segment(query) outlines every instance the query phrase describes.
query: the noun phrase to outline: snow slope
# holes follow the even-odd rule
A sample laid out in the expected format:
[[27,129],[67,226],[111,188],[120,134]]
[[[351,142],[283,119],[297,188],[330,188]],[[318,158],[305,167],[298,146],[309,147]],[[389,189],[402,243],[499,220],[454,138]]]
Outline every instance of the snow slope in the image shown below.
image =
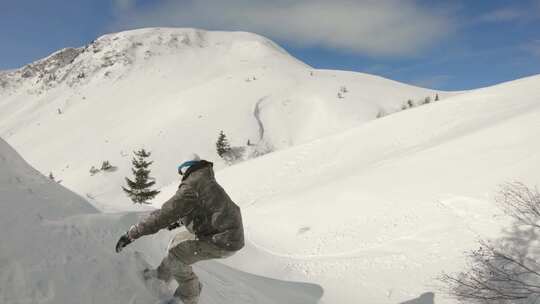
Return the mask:
[[[156,238],[139,240],[120,254],[116,254],[113,248],[116,240],[137,218],[137,214],[100,214],[83,199],[40,174],[19,157],[4,141],[0,139],[0,259],[0,303],[7,304],[32,303],[53,303],[58,304],[83,303],[155,303],[159,300],[152,297],[138,277],[134,250],[144,252],[147,259],[155,266],[164,253],[169,235],[163,232]],[[315,304],[323,291],[316,285],[280,281],[241,272],[215,262],[196,265],[196,272],[200,273],[205,288],[201,304],[232,303],[294,303]]]
[[[419,100],[436,94],[431,90],[410,86],[367,74],[313,69],[291,56],[270,40],[254,34],[242,32],[216,32],[193,29],[149,28],[106,35],[83,47],[61,50],[44,59],[0,76],[0,135],[28,159],[32,165],[45,174],[51,172],[69,188],[81,195],[93,198],[92,204],[103,210],[124,210],[132,205],[120,189],[124,176],[130,175],[131,151],[144,147],[152,152],[155,160],[153,172],[159,186],[168,184],[176,179],[175,167],[185,154],[194,151],[211,160],[216,160],[215,143],[220,130],[224,130],[234,146],[246,146],[248,139],[253,146],[247,147],[249,151],[278,150],[341,132],[373,119],[382,111],[389,113],[399,110],[407,99]],[[99,167],[105,159],[119,168],[116,172],[89,177],[90,166]],[[343,85],[346,89],[341,99],[337,95]],[[454,93],[438,92],[443,99]]]
[[[540,175],[540,76],[534,76],[456,96],[437,103],[405,111],[367,123],[342,133],[258,158],[220,171],[217,178],[242,207],[248,238],[248,248],[228,263],[246,271],[289,280],[304,280],[320,284],[325,290],[323,303],[398,303],[416,298],[421,303],[433,303],[430,292],[435,293],[434,303],[455,303],[438,293],[436,278],[443,271],[451,272],[460,270],[465,260],[463,253],[476,247],[477,237],[497,237],[507,222],[492,201],[500,183],[516,180],[537,186]],[[175,190],[173,185],[163,193],[169,195]]]

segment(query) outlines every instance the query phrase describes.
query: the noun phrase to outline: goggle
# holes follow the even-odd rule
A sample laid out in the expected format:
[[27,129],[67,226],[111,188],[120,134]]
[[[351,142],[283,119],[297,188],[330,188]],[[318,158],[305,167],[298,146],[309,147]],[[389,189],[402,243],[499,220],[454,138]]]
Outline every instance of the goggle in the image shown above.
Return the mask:
[[[177,167],[178,173],[178,174],[183,175],[185,174],[185,171],[191,166],[197,163],[197,161],[186,161]],[[184,170],[182,169],[186,168],[186,170]]]

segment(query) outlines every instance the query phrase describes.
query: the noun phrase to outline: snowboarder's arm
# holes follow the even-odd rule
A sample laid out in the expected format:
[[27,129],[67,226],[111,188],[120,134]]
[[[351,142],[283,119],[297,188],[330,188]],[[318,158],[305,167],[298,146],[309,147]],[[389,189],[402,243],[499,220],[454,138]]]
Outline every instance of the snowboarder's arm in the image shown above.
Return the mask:
[[198,198],[198,193],[187,184],[181,184],[175,195],[163,204],[162,208],[154,211],[136,225],[131,227],[128,233],[129,238],[133,240],[145,235],[153,234],[165,228],[179,220],[179,218],[183,217],[191,212]]

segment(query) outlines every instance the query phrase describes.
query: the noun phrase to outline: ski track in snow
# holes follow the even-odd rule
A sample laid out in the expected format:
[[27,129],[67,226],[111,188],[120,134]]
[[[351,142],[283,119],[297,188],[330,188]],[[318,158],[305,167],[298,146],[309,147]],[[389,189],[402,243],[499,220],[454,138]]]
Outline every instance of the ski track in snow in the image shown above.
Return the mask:
[[265,133],[264,125],[260,117],[260,111],[261,111],[260,107],[262,103],[266,98],[267,100],[268,96],[260,98],[257,102],[256,102],[254,110],[254,114],[253,114],[257,122],[258,128],[259,126],[258,137],[258,141],[261,142],[263,141],[264,137],[264,131]]

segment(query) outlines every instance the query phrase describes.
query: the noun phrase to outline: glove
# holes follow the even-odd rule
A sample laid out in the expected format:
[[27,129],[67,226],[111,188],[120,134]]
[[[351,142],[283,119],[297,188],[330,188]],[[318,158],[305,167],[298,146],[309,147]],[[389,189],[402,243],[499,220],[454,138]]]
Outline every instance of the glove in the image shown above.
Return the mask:
[[117,253],[121,252],[123,248],[130,244],[133,241],[129,237],[127,232],[126,234],[122,235],[118,241],[115,248]]
[[175,222],[171,224],[166,228],[170,231],[175,229],[181,226],[181,224],[179,222]]

